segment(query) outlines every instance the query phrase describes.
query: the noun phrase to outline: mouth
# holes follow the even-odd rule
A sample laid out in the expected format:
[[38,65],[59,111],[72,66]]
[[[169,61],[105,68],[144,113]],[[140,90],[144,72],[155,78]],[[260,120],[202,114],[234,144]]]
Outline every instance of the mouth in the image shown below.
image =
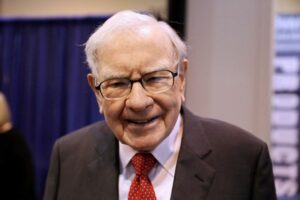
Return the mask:
[[159,118],[159,116],[155,116],[155,117],[147,119],[127,119],[126,121],[131,124],[139,125],[140,126],[144,126],[150,124]]

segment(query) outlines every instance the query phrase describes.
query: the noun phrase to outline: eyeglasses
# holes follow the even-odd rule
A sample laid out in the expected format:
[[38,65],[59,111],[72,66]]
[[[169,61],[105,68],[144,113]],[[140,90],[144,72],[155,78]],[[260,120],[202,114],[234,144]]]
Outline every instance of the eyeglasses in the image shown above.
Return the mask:
[[114,78],[108,79],[100,83],[96,84],[95,88],[100,91],[101,94],[105,99],[110,100],[116,100],[121,99],[126,97],[130,94],[132,89],[133,83],[138,82],[139,82],[146,91],[151,94],[155,94],[164,92],[170,89],[174,84],[174,79],[178,74],[178,72],[173,72],[169,70],[160,70],[144,74],[140,79],[136,80],[131,80],[127,78]]

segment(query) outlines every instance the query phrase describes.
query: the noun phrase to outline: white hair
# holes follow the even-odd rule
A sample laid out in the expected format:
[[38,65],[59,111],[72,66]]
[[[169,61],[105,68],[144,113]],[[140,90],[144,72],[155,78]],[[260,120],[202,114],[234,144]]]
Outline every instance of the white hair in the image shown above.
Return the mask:
[[186,46],[184,42],[180,38],[174,30],[166,23],[162,21],[157,21],[153,16],[139,13],[131,11],[122,11],[117,13],[111,17],[101,26],[92,34],[86,43],[85,47],[85,51],[87,59],[88,64],[93,74],[98,78],[97,66],[101,66],[101,60],[97,56],[99,51],[100,51],[105,47],[106,43],[112,35],[120,32],[126,29],[134,29],[139,26],[146,25],[158,25],[163,32],[167,35],[174,47],[175,52],[178,58],[178,62],[179,62],[186,57]]

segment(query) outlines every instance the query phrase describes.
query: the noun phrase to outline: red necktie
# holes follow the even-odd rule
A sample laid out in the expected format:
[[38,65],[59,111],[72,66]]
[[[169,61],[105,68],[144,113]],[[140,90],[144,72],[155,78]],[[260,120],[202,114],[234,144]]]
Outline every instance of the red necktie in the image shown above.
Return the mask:
[[129,191],[128,200],[156,200],[154,189],[148,176],[149,173],[156,163],[157,162],[153,155],[149,153],[138,153],[132,158],[131,162],[135,170],[136,175],[135,176],[131,184],[130,190]]

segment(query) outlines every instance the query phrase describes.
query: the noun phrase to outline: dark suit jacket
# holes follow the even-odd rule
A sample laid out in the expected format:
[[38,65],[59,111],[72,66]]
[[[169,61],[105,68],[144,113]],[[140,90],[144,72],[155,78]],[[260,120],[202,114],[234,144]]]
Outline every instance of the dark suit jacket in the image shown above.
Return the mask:
[[[184,130],[182,143],[179,155],[171,197],[171,200],[275,200],[275,190],[271,162],[266,144],[250,134],[234,126],[215,120],[201,118],[194,115],[183,107],[182,112],[184,123]],[[51,163],[48,175],[44,200],[118,200],[118,182],[119,168],[118,143],[113,134],[104,121],[100,122],[74,132],[60,139],[55,143],[52,155]]]

